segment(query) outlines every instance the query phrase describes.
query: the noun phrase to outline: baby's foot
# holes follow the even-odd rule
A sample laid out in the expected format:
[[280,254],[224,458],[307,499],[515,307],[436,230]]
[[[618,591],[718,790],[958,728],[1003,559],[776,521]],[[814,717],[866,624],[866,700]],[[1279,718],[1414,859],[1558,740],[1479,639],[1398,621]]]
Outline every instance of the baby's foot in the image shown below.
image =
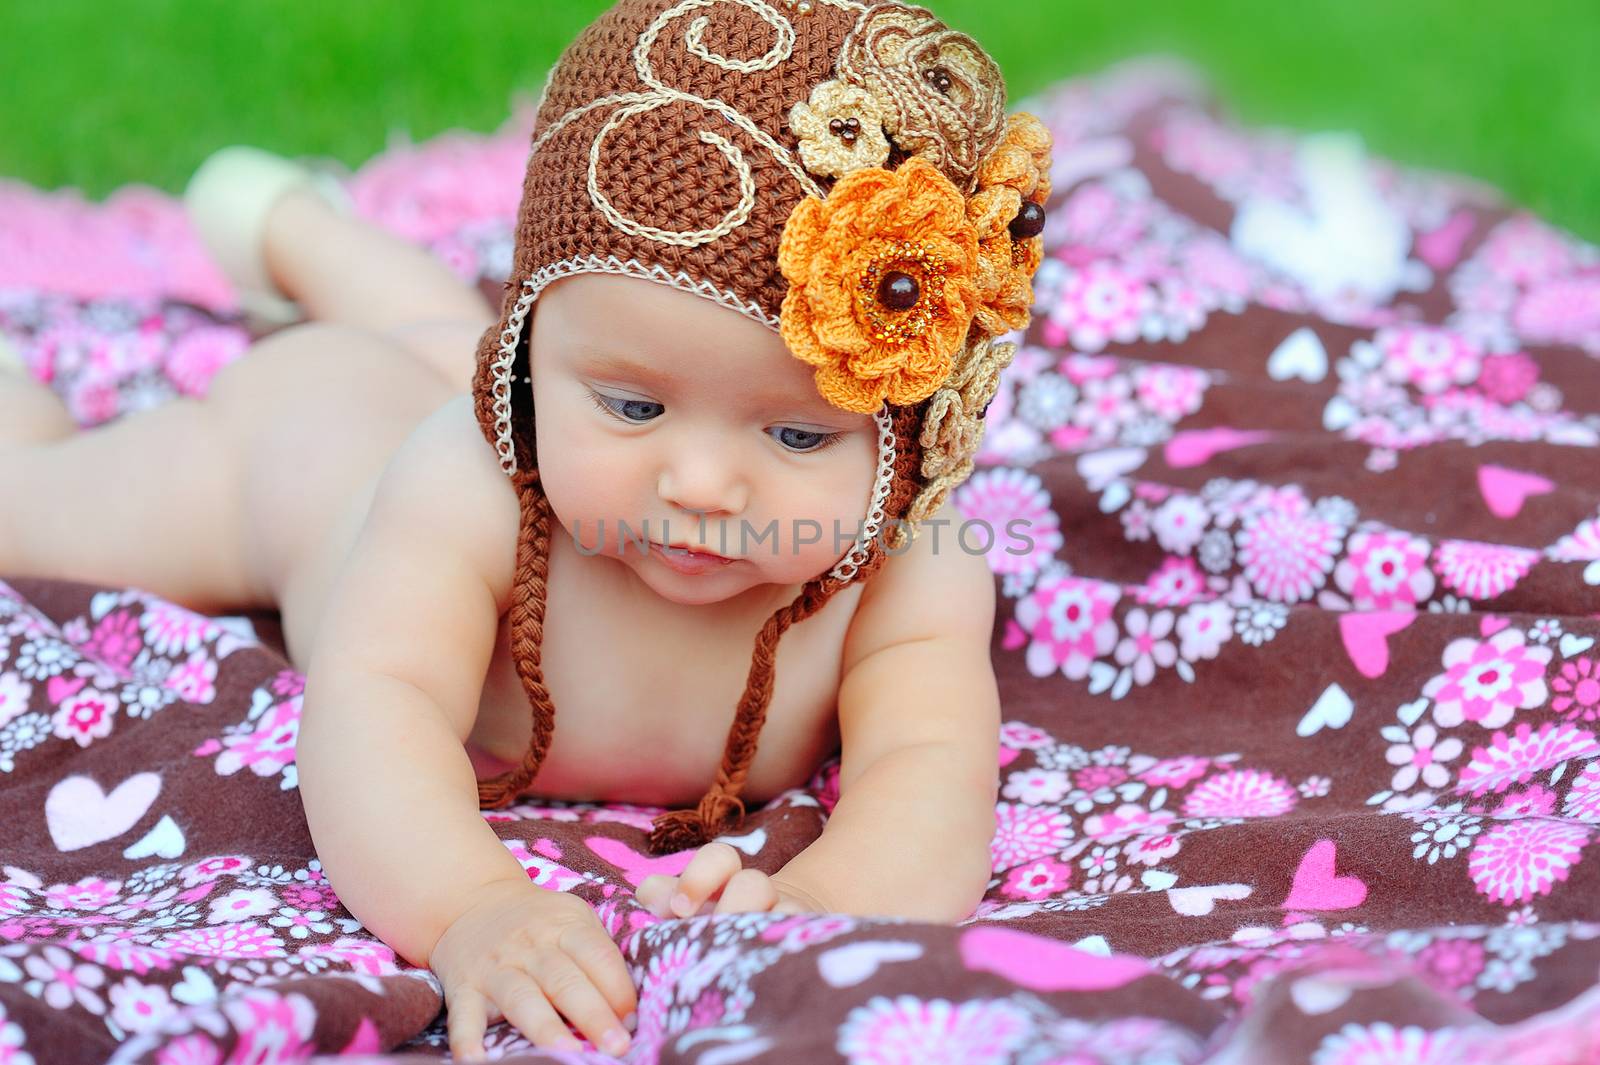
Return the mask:
[[272,276],[266,253],[269,216],[284,197],[303,192],[318,198],[344,215],[350,212],[350,199],[337,179],[255,147],[233,146],[219,150],[202,163],[191,178],[183,198],[188,217],[207,248],[235,288],[243,311],[252,324],[268,327],[293,323],[304,317],[300,307]]
[[22,445],[40,443],[61,438],[75,431],[77,425],[59,398],[45,385],[33,377],[18,353],[5,336],[0,333],[0,454]]

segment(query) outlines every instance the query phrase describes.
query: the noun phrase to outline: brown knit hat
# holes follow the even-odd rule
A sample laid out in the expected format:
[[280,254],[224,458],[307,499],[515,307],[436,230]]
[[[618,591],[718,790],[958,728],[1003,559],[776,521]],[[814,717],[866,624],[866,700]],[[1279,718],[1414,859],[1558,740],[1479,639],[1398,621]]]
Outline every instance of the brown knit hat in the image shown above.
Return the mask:
[[539,667],[552,514],[539,482],[528,358],[528,318],[541,291],[559,278],[591,271],[641,277],[715,301],[779,332],[792,354],[814,367],[819,394],[841,409],[874,414],[879,433],[878,468],[861,535],[839,563],[763,624],[716,781],[695,809],[661,814],[648,841],[653,854],[697,845],[742,822],[744,784],[771,697],[776,644],[786,628],[818,611],[839,589],[870,576],[972,471],[985,411],[1016,345],[996,338],[1027,326],[1049,187],[1050,136],[1034,116],[1006,116],[1001,72],[979,45],[918,6],[836,0],[620,0],[579,35],[553,68],[538,108],[501,321],[480,339],[473,388],[478,421],[518,492],[522,516],[511,615],[513,656],[533,710],[533,739],[518,768],[479,784],[480,806],[504,807],[533,781],[549,746],[555,713]]

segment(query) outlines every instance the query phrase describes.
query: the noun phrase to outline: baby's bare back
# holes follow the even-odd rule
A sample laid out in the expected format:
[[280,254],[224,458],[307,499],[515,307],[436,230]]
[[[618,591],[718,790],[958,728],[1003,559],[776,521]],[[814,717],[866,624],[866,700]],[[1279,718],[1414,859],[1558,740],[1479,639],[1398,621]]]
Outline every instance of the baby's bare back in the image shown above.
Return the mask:
[[[351,494],[320,540],[306,540],[282,572],[285,636],[302,668],[317,655],[377,662],[392,650],[380,645],[403,638],[442,660],[489,659],[471,707],[451,708],[486,774],[497,764],[518,761],[531,738],[531,710],[510,652],[509,628],[519,510],[515,491],[481,432],[467,395],[448,400],[418,425],[388,460]],[[541,663],[557,716],[553,740],[530,793],[553,798],[683,806],[695,803],[714,779],[745,680],[756,635],[771,609],[737,611],[666,603],[627,575],[620,559],[584,556],[557,522],[551,542]],[[844,639],[860,593],[854,588],[834,597],[819,613],[790,629],[778,646],[773,699],[742,797],[754,804],[803,784],[839,742],[835,711]],[[446,612],[422,610],[321,631],[321,623],[347,564],[396,588],[437,588],[452,601]],[[391,549],[405,543],[435,543],[437,550]],[[409,530],[421,510],[428,515],[426,530]],[[339,608],[352,617],[361,605],[348,601]],[[492,632],[492,648],[475,644]]]

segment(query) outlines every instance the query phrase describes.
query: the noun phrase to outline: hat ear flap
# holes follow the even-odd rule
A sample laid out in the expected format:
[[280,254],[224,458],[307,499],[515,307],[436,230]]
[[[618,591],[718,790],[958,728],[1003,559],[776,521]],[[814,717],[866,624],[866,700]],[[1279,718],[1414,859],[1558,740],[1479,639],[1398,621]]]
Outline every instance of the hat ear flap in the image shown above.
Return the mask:
[[506,300],[500,320],[486,329],[479,340],[472,386],[475,413],[482,433],[498,455],[503,471],[509,476],[537,469],[531,377],[531,318],[538,293],[527,286],[508,283]]

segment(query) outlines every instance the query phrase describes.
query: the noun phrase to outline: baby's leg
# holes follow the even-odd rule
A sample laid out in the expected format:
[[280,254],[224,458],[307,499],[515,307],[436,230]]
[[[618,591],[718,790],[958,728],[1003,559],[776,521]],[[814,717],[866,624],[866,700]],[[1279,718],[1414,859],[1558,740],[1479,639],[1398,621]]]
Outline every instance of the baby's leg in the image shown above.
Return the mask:
[[339,214],[317,195],[298,190],[283,197],[268,215],[264,240],[266,263],[275,283],[300,304],[313,319],[363,328],[386,336],[404,346],[461,392],[470,391],[476,343],[483,330],[498,319],[479,289],[464,282],[432,254],[368,222]]
[[0,413],[21,412],[19,420],[0,423],[0,576],[49,577],[142,588],[207,612],[263,605],[238,556],[237,463],[205,402],[183,397],[81,433],[59,400],[46,386],[23,374],[0,372]]
[[[338,560],[341,546],[329,544],[342,514],[418,421],[452,396],[431,370],[383,337],[358,328],[313,323],[291,327],[264,339],[219,371],[204,399],[183,397],[65,437],[55,429],[29,440],[0,438],[0,575],[63,578],[120,587],[133,585],[205,613],[276,606],[291,612],[282,600],[302,572],[332,572],[324,554]],[[57,402],[47,388],[28,378],[0,373],[0,406]],[[303,609],[314,617],[320,607],[313,601]]]

